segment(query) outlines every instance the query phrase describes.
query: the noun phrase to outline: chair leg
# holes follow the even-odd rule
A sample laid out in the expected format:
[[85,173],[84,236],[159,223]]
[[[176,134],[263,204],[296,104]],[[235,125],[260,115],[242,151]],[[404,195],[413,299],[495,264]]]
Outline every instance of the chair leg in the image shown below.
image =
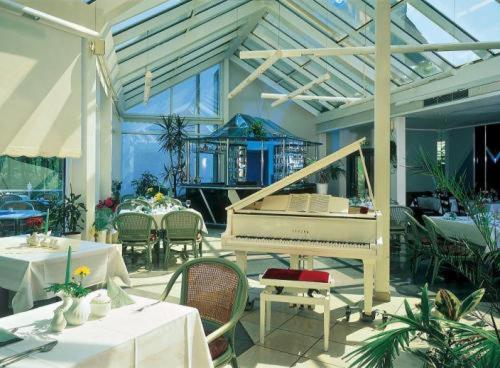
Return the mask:
[[232,359],[231,357],[231,363],[230,363],[232,368],[238,368],[238,364],[236,355],[233,355]]
[[165,254],[164,261],[164,266],[165,270],[168,270],[168,263],[170,252],[170,247],[171,245],[168,241],[164,241],[164,250]]
[[192,249],[194,258],[198,258],[198,253],[197,248],[196,241],[193,241],[192,244]]
[[198,246],[199,248],[198,254],[200,258],[201,256],[202,258],[202,241],[200,241]]
[[266,323],[266,302],[265,298],[261,292],[260,301],[260,326],[259,324],[260,342],[262,344],[264,344]]
[[147,259],[147,269],[151,271],[153,269],[152,264],[153,263],[152,260],[153,247],[149,244],[146,246],[146,250],[147,254],[146,253]]

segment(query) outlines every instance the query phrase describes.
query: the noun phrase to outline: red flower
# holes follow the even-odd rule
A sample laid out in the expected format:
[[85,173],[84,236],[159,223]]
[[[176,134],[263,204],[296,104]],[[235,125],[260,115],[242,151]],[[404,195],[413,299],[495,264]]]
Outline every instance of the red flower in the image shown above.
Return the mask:
[[26,221],[26,225],[33,228],[41,227],[43,223],[44,222],[42,217],[34,217],[32,218],[28,218]]
[[107,198],[104,202],[104,205],[109,208],[112,208],[114,204],[113,200],[111,198]]

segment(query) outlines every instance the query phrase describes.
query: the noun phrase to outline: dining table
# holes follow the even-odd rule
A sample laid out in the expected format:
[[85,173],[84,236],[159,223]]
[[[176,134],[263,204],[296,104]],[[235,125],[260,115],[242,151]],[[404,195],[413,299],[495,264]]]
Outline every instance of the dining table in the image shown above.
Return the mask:
[[22,228],[22,222],[30,218],[41,217],[46,215],[45,213],[40,211],[34,210],[12,210],[6,209],[8,210],[0,210],[0,222],[4,224],[10,222],[14,225],[13,228],[13,233],[8,235],[20,235]]
[[[453,217],[449,216],[430,216],[438,228],[438,229],[442,231],[444,235],[450,238],[466,240],[474,244],[482,246],[486,246],[486,242],[483,236],[474,222],[469,216],[457,216]],[[496,240],[497,247],[500,247],[500,223],[498,223],[493,226],[492,239]]]
[[59,249],[37,246],[28,246],[27,236],[14,236],[10,237],[0,238],[0,288],[8,290],[14,294],[12,301],[12,308],[14,313],[25,311],[33,307],[35,301],[52,298],[54,294],[44,289],[52,284],[64,282],[68,247],[72,246],[71,269],[84,265],[90,268],[91,273],[84,281],[85,286],[97,285],[106,281],[108,277],[118,277],[127,285],[131,285],[128,272],[122,257],[120,244],[106,244],[74,239],[51,237],[61,245]]
[[[25,351],[30,347],[58,341],[51,351],[34,354],[9,366],[13,368],[88,368],[92,367],[121,368],[129,367],[142,368],[180,367],[195,368],[212,368],[213,364],[200,317],[197,309],[168,302],[156,302],[156,300],[130,295],[135,303],[113,309],[104,318],[97,318],[91,315],[89,320],[80,326],[67,326],[61,333],[52,333],[48,328],[55,309],[59,306],[60,302],[55,303],[0,319],[0,328],[12,331],[23,340],[0,347],[0,361],[14,354]],[[95,292],[86,297],[92,299]]]

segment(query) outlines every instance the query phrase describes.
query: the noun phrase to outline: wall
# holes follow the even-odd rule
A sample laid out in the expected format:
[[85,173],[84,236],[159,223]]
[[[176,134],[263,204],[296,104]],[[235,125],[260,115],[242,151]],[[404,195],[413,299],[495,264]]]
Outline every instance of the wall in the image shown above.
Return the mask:
[[472,189],[473,183],[473,172],[474,168],[473,164],[474,146],[474,127],[468,127],[466,128],[447,130],[447,148],[448,152],[447,163],[448,175],[465,175],[466,182]]
[[[234,98],[229,101],[229,118],[233,117],[237,112],[268,119],[278,124],[292,133],[298,136],[309,140],[316,141],[315,122],[315,117],[311,114],[303,109],[294,102],[289,101],[276,108],[270,107],[272,100],[263,100],[259,95],[263,92],[277,93],[272,88],[268,86],[260,80],[255,80]],[[248,73],[238,66],[233,63],[229,63],[229,90],[231,90],[239,84],[242,80],[248,76]]]
[[406,134],[406,155],[407,171],[406,175],[407,185],[407,192],[433,191],[435,189],[435,185],[433,179],[427,176],[415,173],[414,168],[418,163],[421,156],[420,149],[430,158],[435,162],[436,158],[436,143],[440,135],[438,131],[434,130],[417,130],[407,129]]

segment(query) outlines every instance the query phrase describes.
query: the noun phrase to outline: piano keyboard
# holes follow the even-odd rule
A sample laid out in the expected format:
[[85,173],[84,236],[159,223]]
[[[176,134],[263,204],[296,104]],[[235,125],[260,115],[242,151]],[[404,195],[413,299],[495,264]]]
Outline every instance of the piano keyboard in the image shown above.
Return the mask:
[[351,248],[364,249],[371,249],[371,243],[353,242],[325,241],[316,240],[294,239],[276,238],[264,237],[234,236],[235,239],[247,242],[258,243],[264,245],[268,244],[272,244],[276,246],[290,246],[299,245],[323,247]]

